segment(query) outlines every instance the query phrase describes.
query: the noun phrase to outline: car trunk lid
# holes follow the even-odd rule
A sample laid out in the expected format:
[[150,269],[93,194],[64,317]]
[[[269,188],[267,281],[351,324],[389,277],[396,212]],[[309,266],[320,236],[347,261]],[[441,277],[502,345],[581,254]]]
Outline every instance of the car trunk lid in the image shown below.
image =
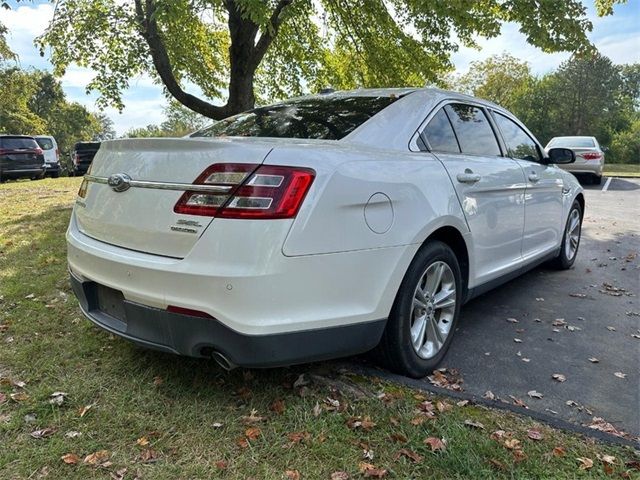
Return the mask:
[[[147,253],[179,258],[185,257],[212,221],[212,217],[175,213],[174,207],[185,191],[210,165],[222,163],[249,164],[261,164],[273,147],[270,142],[247,138],[185,139],[129,139],[104,142],[93,162],[83,198],[78,199],[75,213],[79,229],[88,236],[110,244]],[[123,181],[124,176],[131,180],[131,187],[121,191],[116,184]],[[106,182],[112,177],[111,186]]]

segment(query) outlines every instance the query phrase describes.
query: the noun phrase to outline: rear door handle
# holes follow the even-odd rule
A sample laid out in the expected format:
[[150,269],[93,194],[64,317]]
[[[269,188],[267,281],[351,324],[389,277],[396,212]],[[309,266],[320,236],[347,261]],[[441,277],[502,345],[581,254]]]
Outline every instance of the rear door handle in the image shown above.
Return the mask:
[[530,173],[528,177],[529,181],[530,181],[533,183],[537,183],[540,179],[540,178],[537,174],[533,173]]
[[463,173],[459,173],[456,177],[458,182],[463,183],[472,184],[478,182],[481,178],[480,174],[476,174],[469,170],[468,170]]

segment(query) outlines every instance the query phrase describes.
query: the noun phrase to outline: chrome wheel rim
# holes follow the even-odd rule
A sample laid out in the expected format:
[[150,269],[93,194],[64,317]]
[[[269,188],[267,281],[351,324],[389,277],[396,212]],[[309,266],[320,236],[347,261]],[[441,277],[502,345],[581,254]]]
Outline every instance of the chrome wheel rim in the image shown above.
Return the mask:
[[573,209],[570,214],[567,224],[565,235],[565,246],[564,244],[566,258],[569,260],[573,259],[577,252],[579,244],[581,231],[580,214],[577,209]]
[[410,332],[412,345],[417,355],[424,359],[430,359],[439,353],[449,336],[455,313],[456,303],[456,287],[454,274],[449,265],[442,261],[436,261],[428,266],[423,273],[415,289],[411,309],[411,325]]

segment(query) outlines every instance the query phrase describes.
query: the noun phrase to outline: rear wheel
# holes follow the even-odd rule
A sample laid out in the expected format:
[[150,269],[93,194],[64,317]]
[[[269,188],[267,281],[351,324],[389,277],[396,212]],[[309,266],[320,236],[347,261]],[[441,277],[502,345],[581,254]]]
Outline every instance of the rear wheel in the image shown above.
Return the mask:
[[406,273],[397,295],[379,348],[382,359],[390,369],[410,377],[419,378],[428,375],[439,363],[445,355],[451,343],[456,326],[462,301],[461,276],[459,264],[453,251],[445,243],[433,241],[424,245],[417,254]]
[[555,267],[559,269],[568,269],[572,267],[576,259],[581,237],[582,209],[577,199],[572,205],[565,228],[561,248],[559,254],[552,262]]

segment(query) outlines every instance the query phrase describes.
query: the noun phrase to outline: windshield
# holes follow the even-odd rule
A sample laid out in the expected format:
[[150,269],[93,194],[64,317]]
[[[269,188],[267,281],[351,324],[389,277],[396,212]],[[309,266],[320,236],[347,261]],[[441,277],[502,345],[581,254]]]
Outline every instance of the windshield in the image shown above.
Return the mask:
[[50,150],[54,148],[51,139],[43,137],[35,137],[36,141],[42,150]]
[[36,142],[33,138],[25,137],[0,137],[0,148],[7,149],[35,149],[39,147]]
[[395,101],[399,97],[385,96],[372,97],[358,96],[329,96],[297,99],[278,104],[257,108],[220,121],[191,135],[191,137],[209,137],[232,136],[319,139],[339,140],[350,133],[370,118]]
[[585,148],[591,148],[595,147],[595,143],[593,139],[589,137],[558,137],[551,140],[548,146],[568,148],[572,147]]

